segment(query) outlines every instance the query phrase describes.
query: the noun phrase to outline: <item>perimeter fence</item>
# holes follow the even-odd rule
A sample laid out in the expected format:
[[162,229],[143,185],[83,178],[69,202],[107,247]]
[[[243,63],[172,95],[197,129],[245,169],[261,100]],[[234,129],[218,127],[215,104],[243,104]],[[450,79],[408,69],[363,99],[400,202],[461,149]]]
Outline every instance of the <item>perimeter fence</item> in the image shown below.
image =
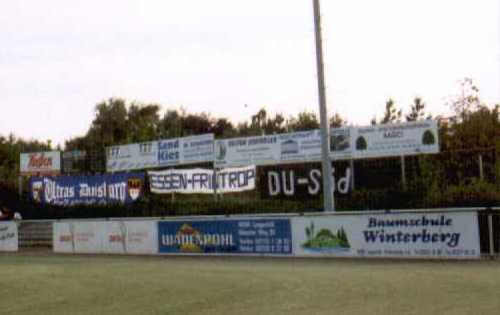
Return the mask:
[[[500,206],[500,150],[493,148],[477,150],[445,151],[438,154],[374,159],[333,161],[336,211],[392,210],[397,209],[423,209],[477,207],[486,209]],[[303,163],[269,166],[260,166],[256,167],[255,188],[251,191],[223,194],[214,192],[213,194],[155,194],[151,192],[147,176],[143,195],[137,202],[125,205],[121,204],[84,206],[80,205],[68,207],[35,203],[26,178],[22,184],[23,190],[21,199],[17,195],[17,187],[11,183],[5,183],[0,186],[1,199],[10,200],[11,207],[20,212],[25,219],[103,218],[122,217],[155,217],[201,215],[225,215],[279,213],[302,213],[322,211],[323,197],[321,187],[321,163]],[[179,167],[175,169],[186,169],[198,167],[213,168],[210,163]],[[96,160],[96,156],[89,155],[90,160]]]

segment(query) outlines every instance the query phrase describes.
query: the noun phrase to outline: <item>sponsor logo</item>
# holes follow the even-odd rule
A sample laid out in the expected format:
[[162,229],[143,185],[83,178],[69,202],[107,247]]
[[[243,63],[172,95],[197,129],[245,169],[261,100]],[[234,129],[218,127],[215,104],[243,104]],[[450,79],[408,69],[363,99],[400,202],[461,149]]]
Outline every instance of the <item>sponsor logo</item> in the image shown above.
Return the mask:
[[34,154],[30,155],[29,164],[28,162],[28,167],[34,169],[50,169],[52,166],[53,161],[51,157],[47,157],[42,153],[38,154]]
[[142,189],[143,184],[141,179],[137,178],[132,178],[128,180],[128,193],[132,200],[136,200],[140,197]]
[[342,227],[335,233],[330,230],[325,228],[320,230],[316,233],[314,222],[312,222],[309,226],[305,228],[305,232],[307,240],[303,245],[302,243],[302,248],[307,252],[335,253],[342,252],[346,252],[350,250],[350,246],[349,241],[347,235]]
[[281,143],[281,153],[282,155],[291,154],[298,154],[299,152],[299,145],[297,141],[291,139]]
[[161,242],[162,246],[175,247],[181,252],[196,253],[203,252],[203,249],[209,247],[224,247],[231,248],[236,246],[232,234],[208,233],[204,234],[194,228],[189,224],[185,222],[179,229],[175,235],[169,234],[171,235],[165,234],[161,236]]
[[35,202],[40,203],[42,202],[43,193],[44,193],[43,185],[43,181],[37,181],[32,183],[32,197]]

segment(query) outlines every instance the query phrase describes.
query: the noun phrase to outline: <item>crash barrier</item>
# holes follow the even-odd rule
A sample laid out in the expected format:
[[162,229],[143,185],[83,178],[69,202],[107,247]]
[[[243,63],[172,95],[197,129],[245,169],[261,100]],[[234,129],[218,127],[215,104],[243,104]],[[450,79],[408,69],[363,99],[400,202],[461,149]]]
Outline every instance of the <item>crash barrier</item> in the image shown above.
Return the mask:
[[18,228],[16,222],[0,222],[0,252],[14,252],[18,251]]
[[[161,218],[140,221],[132,220],[100,221],[62,221],[54,222],[53,231],[53,250],[58,253],[127,254],[169,255],[228,255],[261,256],[328,257],[410,258],[441,259],[478,259],[482,254],[490,254],[489,242],[493,239],[493,254],[498,253],[500,216],[479,209],[451,210],[447,209],[430,211],[404,211],[324,214],[251,216],[227,217],[192,217],[167,219]],[[492,224],[488,225],[489,217],[495,217]],[[496,230],[490,233],[489,227]]]

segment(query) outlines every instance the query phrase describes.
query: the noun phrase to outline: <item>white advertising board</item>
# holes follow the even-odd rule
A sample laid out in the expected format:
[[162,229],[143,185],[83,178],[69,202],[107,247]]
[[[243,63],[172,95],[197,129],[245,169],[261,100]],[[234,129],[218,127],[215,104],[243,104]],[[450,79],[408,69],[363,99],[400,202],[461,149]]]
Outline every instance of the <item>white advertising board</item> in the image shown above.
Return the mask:
[[126,145],[107,147],[107,172],[113,172],[142,169],[158,166],[158,146],[157,142],[145,142],[143,143],[132,144]]
[[157,221],[108,221],[106,222],[56,222],[53,226],[53,246],[54,252],[63,253],[87,253],[120,254],[154,254],[158,252],[157,231]]
[[[255,189],[256,167],[253,166],[238,168],[229,168],[219,170],[214,174],[214,170],[197,168],[198,169],[173,169],[162,171],[148,171],[151,192],[159,194],[175,193],[190,194],[213,194],[215,190],[219,193],[230,193],[247,191]],[[214,175],[217,180],[214,180]]]
[[21,175],[56,175],[60,173],[61,167],[61,151],[51,151],[49,152],[25,153],[20,154],[20,171]]
[[479,233],[478,229],[477,214],[472,212],[468,213],[450,213],[389,214],[375,215],[347,215],[292,218],[292,223],[294,256],[370,257],[417,258],[474,259],[480,258]]
[[0,222],[0,252],[14,252],[18,251],[18,230],[16,222]]
[[428,120],[424,121],[396,124],[387,124],[353,128],[352,131],[352,142],[354,146],[353,157],[357,159],[398,156],[439,153],[439,138],[437,122]]
[[[321,161],[321,139],[320,130],[312,130],[308,131],[280,134],[265,136],[261,136],[220,140],[215,140],[214,161],[216,167],[232,167],[250,165],[266,165]],[[351,154],[351,145],[350,128],[339,128],[331,130],[331,150],[330,154],[333,159],[341,159],[350,158]]]
[[205,134],[201,135],[140,143],[119,146],[107,147],[107,172],[113,172],[161,167],[208,162],[213,161],[213,152],[214,134]]

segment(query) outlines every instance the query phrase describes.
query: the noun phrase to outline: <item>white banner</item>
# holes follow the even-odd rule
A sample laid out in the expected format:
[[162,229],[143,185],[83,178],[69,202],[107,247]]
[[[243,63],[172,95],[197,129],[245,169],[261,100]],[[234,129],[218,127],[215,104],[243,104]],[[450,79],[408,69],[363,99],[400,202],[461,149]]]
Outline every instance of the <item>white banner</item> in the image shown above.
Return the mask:
[[53,226],[53,246],[54,252],[63,253],[84,253],[125,254],[154,254],[158,252],[157,229],[157,221],[110,221],[108,222],[56,222]]
[[52,151],[48,152],[26,153],[20,154],[20,171],[21,175],[56,175],[60,173],[61,167],[61,155],[60,151]]
[[198,169],[180,169],[160,171],[148,171],[151,192],[159,194],[173,193],[192,194],[213,194],[215,190],[219,193],[230,193],[247,191],[255,189],[256,166],[250,166],[241,168],[230,168],[218,170],[216,174],[217,181],[214,180],[214,170],[196,168]]
[[355,159],[410,155],[439,153],[439,138],[437,121],[425,121],[397,124],[388,124],[354,128],[352,130],[352,142],[354,145],[354,150],[353,154]]
[[456,213],[385,214],[381,215],[347,215],[308,217],[292,218],[294,256],[384,257],[405,258],[437,258],[460,259],[476,259],[480,257],[479,233],[476,213]]
[[18,251],[18,230],[16,222],[0,222],[0,252],[14,252]]
[[214,134],[206,134],[194,136],[141,143],[109,147],[107,149],[107,172],[113,172],[142,169],[169,166],[210,162],[213,160],[213,152]]

